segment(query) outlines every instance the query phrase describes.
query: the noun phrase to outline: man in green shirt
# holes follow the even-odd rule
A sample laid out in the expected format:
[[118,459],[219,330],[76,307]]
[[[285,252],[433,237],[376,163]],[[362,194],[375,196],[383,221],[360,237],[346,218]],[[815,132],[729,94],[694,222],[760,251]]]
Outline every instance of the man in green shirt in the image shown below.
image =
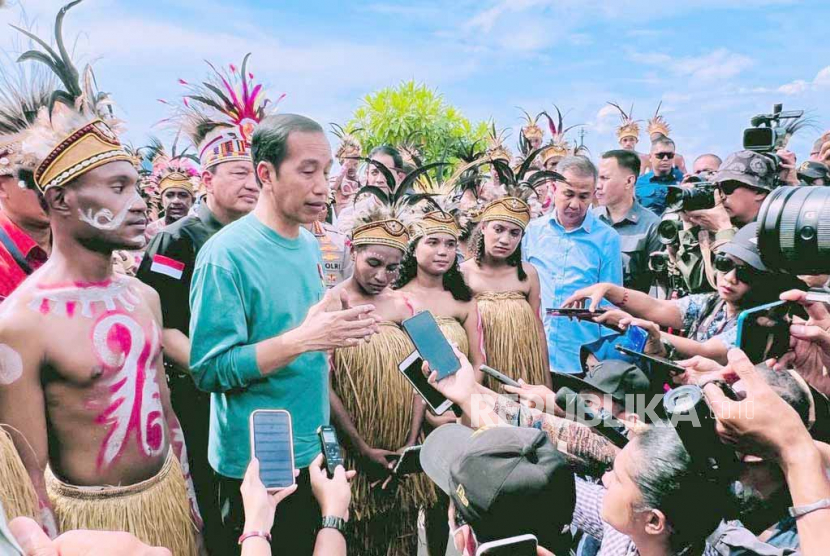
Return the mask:
[[242,532],[244,513],[239,487],[250,459],[249,416],[256,409],[286,409],[292,414],[295,464],[301,471],[296,492],[279,505],[274,525],[272,553],[310,556],[321,515],[311,491],[307,467],[320,452],[316,429],[329,421],[328,363],[324,351],[358,344],[377,331],[371,305],[343,309],[343,300],[324,293],[322,261],[317,240],[301,225],[312,223],[328,201],[328,173],[332,164],[331,148],[321,127],[314,121],[299,115],[283,114],[266,118],[255,130],[252,142],[253,160],[261,193],[254,212],[227,226],[210,239],[198,254],[190,295],[191,370],[198,388],[212,392],[208,459],[218,475],[218,495],[227,545],[225,554],[236,553],[235,541]]

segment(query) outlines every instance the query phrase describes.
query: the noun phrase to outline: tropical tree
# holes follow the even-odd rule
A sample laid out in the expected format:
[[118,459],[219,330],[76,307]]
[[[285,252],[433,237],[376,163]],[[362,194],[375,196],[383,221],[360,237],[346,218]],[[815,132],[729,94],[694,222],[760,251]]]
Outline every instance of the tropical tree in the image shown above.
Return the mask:
[[446,103],[442,95],[425,84],[410,80],[393,87],[387,87],[369,94],[363,100],[361,106],[357,108],[347,128],[360,130],[356,133],[366,153],[378,145],[388,144],[403,148],[421,159],[424,163],[442,161],[457,162],[456,153],[460,144],[468,144],[483,141],[487,135],[488,122],[472,123],[456,108]]

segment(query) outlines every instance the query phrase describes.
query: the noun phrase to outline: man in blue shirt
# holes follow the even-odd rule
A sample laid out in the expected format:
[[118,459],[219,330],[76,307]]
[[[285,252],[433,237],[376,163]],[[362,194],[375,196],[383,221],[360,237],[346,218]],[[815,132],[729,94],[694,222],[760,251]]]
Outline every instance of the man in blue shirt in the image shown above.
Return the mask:
[[669,137],[659,136],[652,143],[650,154],[650,162],[653,170],[639,177],[636,184],[636,196],[639,203],[659,216],[665,211],[666,206],[667,186],[679,184],[683,178],[683,174],[675,165],[675,144]]
[[[531,222],[523,239],[522,251],[527,261],[534,265],[539,273],[543,309],[560,307],[565,299],[582,287],[606,281],[622,285],[622,265],[621,242],[619,234],[589,211],[597,180],[597,169],[588,158],[581,156],[568,156],[558,163],[557,170],[564,177],[564,181],[556,181],[554,188],[554,211]],[[580,346],[598,340],[603,332],[601,326],[594,323],[544,315],[545,330],[548,339],[550,366],[553,371],[575,374],[582,373],[579,355]]]
[[215,554],[236,554],[245,516],[239,487],[251,458],[249,417],[257,409],[286,409],[292,416],[294,467],[301,470],[295,493],[279,504],[272,533],[272,553],[310,556],[322,513],[311,492],[309,466],[320,451],[316,428],[329,422],[328,364],[325,351],[358,344],[377,330],[369,305],[343,310],[340,300],[326,294],[318,240],[302,225],[313,223],[326,204],[329,192],[328,173],[332,164],[331,148],[321,127],[310,118],[289,114],[267,117],[254,132],[251,148],[257,182],[262,190],[254,211],[220,230],[204,245],[197,257],[190,295],[191,373],[198,388],[212,393],[208,458],[218,477],[218,500],[222,513],[223,547],[211,547]]

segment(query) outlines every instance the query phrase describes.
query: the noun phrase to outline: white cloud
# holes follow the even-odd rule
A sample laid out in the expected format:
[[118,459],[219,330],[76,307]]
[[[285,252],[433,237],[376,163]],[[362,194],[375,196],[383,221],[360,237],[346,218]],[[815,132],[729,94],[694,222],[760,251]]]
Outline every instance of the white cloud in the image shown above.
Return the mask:
[[818,72],[812,81],[807,81],[800,79],[780,86],[777,90],[778,92],[789,95],[799,95],[811,91],[815,91],[830,88],[830,66],[827,66]]
[[698,56],[676,57],[663,53],[646,53],[634,51],[630,52],[629,57],[632,61],[641,63],[646,65],[659,66],[674,75],[701,81],[713,81],[734,78],[755,63],[752,59],[742,54],[736,53],[724,48],[720,48]]

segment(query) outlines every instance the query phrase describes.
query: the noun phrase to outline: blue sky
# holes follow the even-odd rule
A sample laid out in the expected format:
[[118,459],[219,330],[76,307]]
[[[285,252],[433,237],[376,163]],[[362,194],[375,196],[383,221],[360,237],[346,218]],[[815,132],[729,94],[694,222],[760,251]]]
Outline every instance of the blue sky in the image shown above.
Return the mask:
[[[753,114],[770,111],[773,102],[783,102],[785,109],[805,109],[816,119],[817,129],[796,136],[790,146],[804,159],[819,130],[830,128],[830,48],[826,32],[830,3],[822,0],[631,0],[615,2],[596,0],[363,1],[342,2],[238,0],[230,3],[213,0],[86,0],[69,14],[66,27],[68,37],[82,32],[75,51],[94,64],[102,89],[112,92],[129,127],[129,140],[141,145],[166,110],[156,99],[175,100],[182,90],[176,79],[196,80],[206,74],[205,58],[219,64],[239,63],[246,52],[252,52],[252,69],[273,97],[287,92],[281,110],[304,113],[322,122],[345,122],[367,92],[411,78],[427,83],[473,120],[494,118],[498,126],[515,128],[508,141],[514,147],[522,119],[517,105],[535,113],[556,104],[567,113],[566,124],[586,123],[586,143],[594,155],[615,145],[616,114],[604,104],[614,100],[627,107],[634,103],[634,117],[647,119],[661,100],[679,150],[688,157],[710,151],[723,155],[740,148],[741,132]],[[51,34],[51,22],[63,0],[6,0],[10,6],[0,12],[0,46],[11,49],[13,32],[5,26],[20,21],[21,4],[42,34]],[[646,149],[645,133],[639,147]]]

